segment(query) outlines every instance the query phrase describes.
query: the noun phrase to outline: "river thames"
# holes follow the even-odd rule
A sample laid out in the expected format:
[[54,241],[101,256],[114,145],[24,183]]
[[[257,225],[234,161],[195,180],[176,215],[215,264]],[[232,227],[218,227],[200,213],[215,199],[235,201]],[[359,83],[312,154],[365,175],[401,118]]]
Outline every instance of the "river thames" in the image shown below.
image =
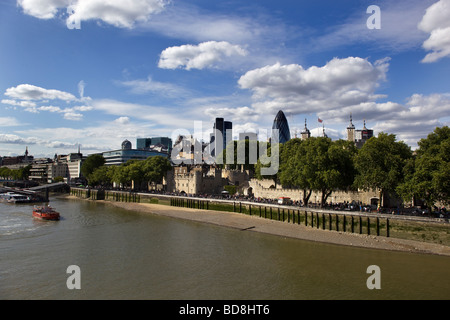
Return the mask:
[[[55,197],[50,202],[62,215],[61,221],[40,221],[32,217],[32,204],[17,205],[0,203],[0,299],[162,299],[241,300],[374,299],[450,299],[450,257],[349,247],[286,238],[143,213],[133,212],[90,201],[64,199]],[[366,282],[371,275],[366,272],[371,264],[379,267],[381,289],[368,289]],[[69,266],[79,266],[80,289],[68,289],[67,281],[71,274],[66,271]]]

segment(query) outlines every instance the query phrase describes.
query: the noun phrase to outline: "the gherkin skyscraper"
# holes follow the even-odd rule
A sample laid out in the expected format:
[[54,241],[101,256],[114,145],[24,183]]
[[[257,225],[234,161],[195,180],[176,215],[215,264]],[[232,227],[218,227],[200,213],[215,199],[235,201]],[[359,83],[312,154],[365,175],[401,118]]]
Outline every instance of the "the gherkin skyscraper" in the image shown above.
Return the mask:
[[284,143],[290,140],[290,131],[288,123],[283,111],[280,110],[277,114],[274,120],[272,129],[278,129],[279,131],[279,143]]

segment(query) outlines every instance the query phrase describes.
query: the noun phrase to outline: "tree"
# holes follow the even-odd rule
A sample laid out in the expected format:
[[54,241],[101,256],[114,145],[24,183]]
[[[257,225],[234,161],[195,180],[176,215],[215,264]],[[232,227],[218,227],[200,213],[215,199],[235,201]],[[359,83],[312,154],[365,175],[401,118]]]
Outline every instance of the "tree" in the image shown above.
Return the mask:
[[404,180],[404,173],[403,169],[412,155],[411,148],[401,141],[397,142],[394,134],[379,133],[378,137],[371,137],[359,150],[355,160],[355,166],[357,171],[357,175],[355,181],[355,185],[363,190],[378,189],[379,193],[380,205],[384,205],[382,196],[386,193],[393,193],[396,189]]
[[108,167],[103,165],[99,167],[93,172],[89,175],[89,183],[92,185],[100,185],[103,187],[110,185],[112,181],[110,172],[112,167]]
[[280,169],[278,175],[280,181],[283,185],[301,189],[303,193],[303,205],[307,206],[312,192],[310,180],[311,178],[311,172],[307,165],[307,153],[308,145],[312,143],[312,138],[303,141],[297,138],[296,139],[292,139],[282,145],[280,156]]
[[9,179],[12,175],[12,170],[7,167],[1,167],[0,170],[0,176],[5,179],[8,180],[9,180]]
[[103,156],[99,154],[95,154],[88,156],[81,166],[81,172],[85,178],[86,177],[89,182],[89,176],[98,168],[104,165],[105,164],[105,160]]
[[450,203],[450,129],[447,125],[441,128],[437,128],[424,139],[421,139],[418,143],[419,147],[415,158],[406,168],[406,177],[405,182],[400,185],[397,190],[404,200],[410,200],[414,197],[424,200],[426,206],[431,210],[435,203],[439,201],[447,205]]
[[168,171],[172,169],[172,166],[170,162],[166,157],[158,156],[154,156],[146,159],[143,164],[143,168],[145,180],[148,183],[156,183],[154,184],[162,183],[163,178],[165,177]]
[[353,158],[356,152],[354,145],[349,142],[342,140],[333,141],[329,138],[319,137],[317,138],[310,138],[303,141],[299,139],[292,139],[284,145],[281,155],[281,169],[280,180],[283,185],[288,185],[297,187],[303,189],[303,202],[306,206],[313,191],[321,192],[321,206],[324,206],[328,198],[334,190],[347,190],[353,183],[355,172],[353,164]]

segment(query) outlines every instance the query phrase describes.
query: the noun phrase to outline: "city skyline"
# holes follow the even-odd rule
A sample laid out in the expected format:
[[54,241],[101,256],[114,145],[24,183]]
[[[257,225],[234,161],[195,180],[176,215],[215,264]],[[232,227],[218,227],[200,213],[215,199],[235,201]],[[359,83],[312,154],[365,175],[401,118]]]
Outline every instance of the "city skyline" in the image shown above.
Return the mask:
[[[203,121],[203,140],[207,141],[216,117],[221,117],[233,122],[233,133],[256,132],[260,129],[269,129],[279,109],[286,114],[292,137],[301,135],[306,117],[311,136],[320,136],[322,132],[322,119],[328,136],[334,139],[345,138],[350,113],[357,128],[361,128],[364,119],[375,135],[382,131],[394,134],[413,148],[437,126],[450,125],[450,93],[447,82],[450,69],[450,49],[444,40],[450,31],[450,0],[346,2],[324,1],[309,3],[284,1],[226,2],[149,0],[130,3],[126,9],[120,1],[110,1],[115,10],[109,10],[99,1],[69,1],[49,2],[44,6],[38,1],[5,1],[0,3],[0,42],[3,46],[0,58],[0,156],[22,155],[26,146],[35,157],[75,152],[80,144],[84,154],[116,149],[122,140],[142,137],[171,136],[173,131],[182,128],[194,133],[194,121]],[[371,14],[366,12],[370,4],[380,7],[381,29],[369,29],[367,24]]]

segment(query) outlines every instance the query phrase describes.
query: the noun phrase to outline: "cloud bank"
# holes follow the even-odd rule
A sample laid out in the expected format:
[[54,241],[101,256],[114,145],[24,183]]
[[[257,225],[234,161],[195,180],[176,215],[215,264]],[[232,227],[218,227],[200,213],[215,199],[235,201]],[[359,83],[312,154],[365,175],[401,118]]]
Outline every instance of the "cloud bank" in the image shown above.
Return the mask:
[[418,25],[418,28],[423,31],[430,34],[429,38],[423,43],[423,47],[426,51],[432,51],[426,55],[422,61],[422,62],[427,63],[435,62],[445,57],[450,57],[450,0],[440,0],[429,7]]
[[202,69],[206,68],[217,67],[216,63],[223,62],[224,58],[235,56],[247,56],[247,51],[240,46],[231,44],[225,41],[209,41],[207,42],[203,42],[197,45],[186,45],[170,47],[162,51],[158,65],[160,68],[169,69],[183,68],[187,70],[194,69]]

